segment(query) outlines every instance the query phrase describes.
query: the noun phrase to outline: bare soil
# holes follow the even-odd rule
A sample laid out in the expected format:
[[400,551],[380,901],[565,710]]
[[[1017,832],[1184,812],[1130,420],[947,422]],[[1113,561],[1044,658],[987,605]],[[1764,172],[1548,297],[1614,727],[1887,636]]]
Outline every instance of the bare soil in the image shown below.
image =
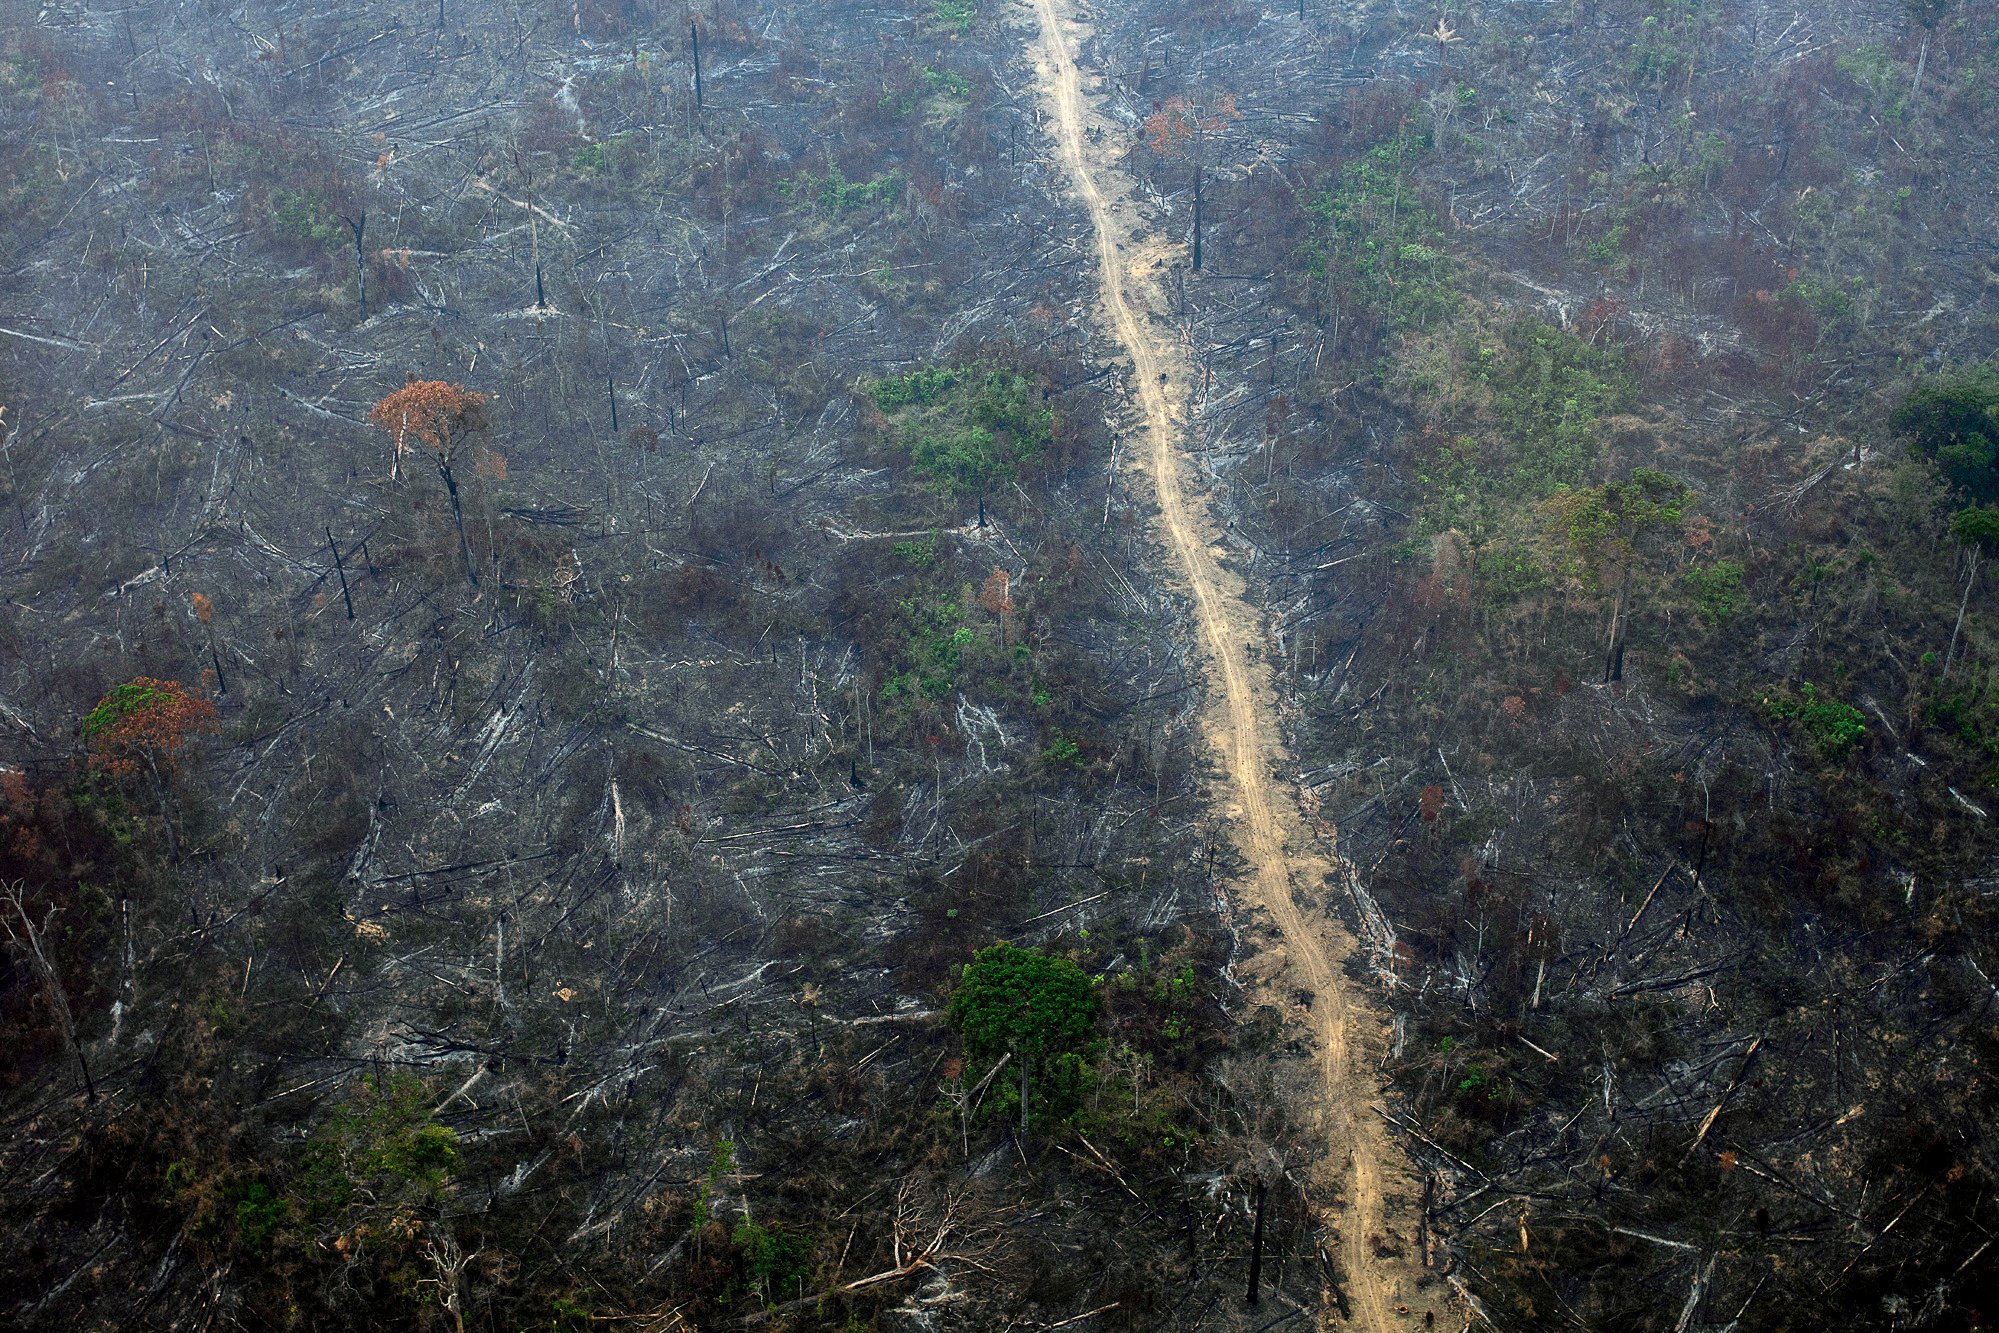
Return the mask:
[[1252,993],[1288,1013],[1314,1034],[1318,1105],[1300,1109],[1318,1129],[1325,1152],[1312,1171],[1320,1198],[1341,1196],[1339,1255],[1352,1315],[1363,1329],[1387,1329],[1445,1308],[1409,1239],[1417,1233],[1410,1162],[1376,1113],[1381,1087],[1364,1062],[1386,1032],[1381,1012],[1343,971],[1355,941],[1335,918],[1299,911],[1293,886],[1343,882],[1352,869],[1320,858],[1306,834],[1294,791],[1271,776],[1283,757],[1274,689],[1247,646],[1264,639],[1264,628],[1239,579],[1219,561],[1214,526],[1179,457],[1190,381],[1180,349],[1166,331],[1165,290],[1155,275],[1167,269],[1169,246],[1138,235],[1131,187],[1105,145],[1121,141],[1086,99],[1072,51],[1088,38],[1083,23],[1065,0],[1033,0],[1041,38],[1035,64],[1062,157],[1093,225],[1100,275],[1100,317],[1130,354],[1146,444],[1136,462],[1154,488],[1166,552],[1197,619],[1210,693],[1206,732],[1226,771],[1225,799],[1234,839],[1248,866],[1240,891],[1250,905],[1267,913],[1282,939],[1283,959],[1251,970]]

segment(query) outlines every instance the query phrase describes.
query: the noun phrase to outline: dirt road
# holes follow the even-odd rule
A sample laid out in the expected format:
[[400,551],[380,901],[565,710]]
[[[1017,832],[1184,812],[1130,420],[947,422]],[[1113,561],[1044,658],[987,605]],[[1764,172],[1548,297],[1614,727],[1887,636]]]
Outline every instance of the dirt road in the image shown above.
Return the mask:
[[[1068,175],[1092,219],[1100,268],[1102,317],[1130,353],[1147,441],[1139,456],[1155,487],[1163,534],[1181,585],[1195,606],[1209,687],[1211,737],[1225,759],[1235,837],[1250,869],[1243,892],[1268,914],[1283,940],[1288,966],[1261,969],[1263,995],[1308,1025],[1316,1037],[1320,1096],[1314,1108],[1326,1150],[1315,1174],[1322,1205],[1330,1191],[1342,1196],[1340,1256],[1353,1323],[1369,1331],[1421,1325],[1424,1313],[1445,1313],[1435,1282],[1418,1287],[1424,1272],[1416,1247],[1408,1162],[1373,1110],[1379,1084],[1357,1057],[1380,1039],[1381,1018],[1354,989],[1339,966],[1354,944],[1335,921],[1302,918],[1293,897],[1293,877],[1315,892],[1334,871],[1311,848],[1292,790],[1273,781],[1269,769],[1281,752],[1270,673],[1250,663],[1247,646],[1262,639],[1262,628],[1237,579],[1219,564],[1205,507],[1190,492],[1177,448],[1189,378],[1174,335],[1161,316],[1164,285],[1154,276],[1172,250],[1136,239],[1130,189],[1103,144],[1118,142],[1121,131],[1086,102],[1072,52],[1087,34],[1068,0],[1030,0],[1041,30],[1036,69]],[[1303,1006],[1279,998],[1302,993],[1310,998]]]

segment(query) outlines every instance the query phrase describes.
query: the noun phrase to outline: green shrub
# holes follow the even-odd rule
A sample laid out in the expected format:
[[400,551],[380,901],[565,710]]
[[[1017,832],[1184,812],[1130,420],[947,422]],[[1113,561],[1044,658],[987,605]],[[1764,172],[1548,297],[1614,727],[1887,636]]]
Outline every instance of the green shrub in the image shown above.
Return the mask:
[[864,394],[883,417],[887,435],[909,457],[919,473],[934,486],[949,493],[983,495],[991,484],[1013,479],[1020,466],[1037,458],[1053,439],[1055,414],[1042,404],[1037,383],[1020,373],[992,365],[929,366],[905,375],[878,379],[862,385]]
[[1043,761],[1051,766],[1069,764],[1074,764],[1080,761],[1081,749],[1075,741],[1058,733],[1044,750],[1042,756]]
[[977,18],[977,0],[933,0],[933,20],[937,26],[959,35],[966,35]]
[[768,1308],[773,1308],[782,1300],[802,1298],[804,1284],[811,1271],[809,1238],[788,1231],[780,1222],[767,1228],[746,1219],[734,1228],[730,1238],[741,1254],[749,1287]]
[[1999,509],[1982,506],[1972,506],[1959,511],[1951,519],[1950,530],[1954,538],[1962,545],[1976,547],[1987,555],[1999,550]]
[[1842,763],[1866,735],[1865,715],[1858,709],[1839,700],[1820,697],[1816,685],[1806,681],[1799,688],[1797,699],[1775,696],[1765,698],[1764,704],[1769,716],[1775,721],[1793,721],[1800,725],[1823,757],[1834,764]]
[[458,1167],[457,1132],[433,1120],[430,1110],[432,1091],[420,1080],[404,1074],[383,1081],[364,1076],[353,1098],[335,1107],[317,1133],[308,1142],[293,1187],[300,1211],[311,1220],[334,1218],[350,1210],[396,1213],[437,1202]]
[[920,697],[940,699],[951,694],[963,663],[963,650],[977,642],[980,634],[963,622],[963,612],[954,598],[928,604],[919,598],[904,598],[898,604],[902,621],[910,627],[896,657],[901,664],[889,674],[881,690],[883,698],[890,700]]
[[1594,587],[1604,567],[1623,566],[1636,557],[1638,538],[1647,533],[1675,526],[1681,521],[1692,494],[1675,478],[1653,469],[1639,468],[1625,482],[1557,491],[1542,507],[1553,545],[1552,565]]
[[328,247],[344,243],[351,235],[326,199],[316,193],[282,190],[272,197],[269,219],[272,230],[280,237],[302,245]]
[[1711,625],[1725,624],[1740,612],[1742,602],[1740,593],[1743,569],[1740,563],[1731,561],[1717,561],[1710,565],[1687,570],[1683,577],[1694,599],[1696,610],[1702,620]]
[[1441,248],[1442,231],[1434,211],[1419,201],[1407,171],[1408,159],[1428,148],[1427,140],[1406,134],[1345,165],[1321,186],[1308,203],[1313,232],[1298,254],[1300,266],[1309,277],[1342,290],[1394,328],[1426,327],[1458,306],[1454,264]]
[[904,177],[898,169],[871,180],[855,181],[847,179],[839,164],[830,164],[824,175],[807,172],[797,182],[783,181],[778,183],[779,194],[808,200],[820,215],[836,220],[856,211],[881,204],[894,202],[902,192]]

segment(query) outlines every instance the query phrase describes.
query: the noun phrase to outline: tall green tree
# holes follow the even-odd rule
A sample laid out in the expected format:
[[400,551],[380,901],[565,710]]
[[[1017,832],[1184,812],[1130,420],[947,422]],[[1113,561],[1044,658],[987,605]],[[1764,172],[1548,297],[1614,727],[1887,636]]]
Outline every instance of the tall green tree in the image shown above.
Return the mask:
[[1043,1113],[1064,1116],[1076,1110],[1088,1081],[1087,1056],[1096,1042],[1096,1025],[1103,1004],[1093,981],[1071,961],[1001,942],[974,954],[952,996],[948,1012],[974,1065],[990,1068],[1010,1058],[1020,1070],[1018,1094],[1010,1086],[994,1090],[998,1108],[1004,1110],[1018,1095],[1023,1132],[1028,1127],[1032,1087],[1029,1069],[1039,1069],[1042,1087],[1038,1099]]
[[1999,372],[1986,365],[1969,369],[1937,376],[1912,388],[1891,416],[1891,426],[1922,455],[1933,460],[1961,499],[1978,506],[1999,503]]

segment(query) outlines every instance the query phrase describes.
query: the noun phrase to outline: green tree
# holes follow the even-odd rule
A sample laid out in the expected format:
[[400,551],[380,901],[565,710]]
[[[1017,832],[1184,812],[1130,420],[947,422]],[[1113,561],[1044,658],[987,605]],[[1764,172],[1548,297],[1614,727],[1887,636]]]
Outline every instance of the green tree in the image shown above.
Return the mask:
[[298,1214],[316,1231],[333,1232],[332,1247],[350,1259],[371,1248],[382,1260],[408,1257],[397,1253],[412,1244],[438,1209],[458,1165],[458,1135],[434,1119],[430,1106],[435,1094],[423,1081],[405,1074],[381,1080],[364,1076],[351,1099],[335,1107],[307,1144],[291,1190]]
[[881,415],[886,433],[928,481],[947,493],[976,495],[981,527],[985,521],[985,495],[992,484],[1013,479],[1020,466],[1035,460],[1053,439],[1055,414],[1043,405],[1037,384],[1027,376],[998,366],[925,367],[909,374],[875,380],[863,386],[866,396]]
[[1950,527],[1952,535],[1961,545],[1977,548],[1981,553],[1989,555],[1999,550],[1999,509],[1983,506],[1972,506],[1961,510],[1952,517]]
[[[951,998],[948,1012],[973,1065],[990,1068],[1006,1058],[1016,1062],[1021,1074],[1018,1092],[1006,1085],[996,1088],[991,1099],[997,1110],[1005,1111],[1018,1099],[1024,1129],[1028,1125],[1031,1095],[1043,1114],[1064,1118],[1078,1109],[1088,1082],[1087,1054],[1094,1048],[1102,1001],[1092,980],[1071,961],[1001,942],[974,954]],[[1040,1069],[1041,1086],[1036,1096],[1030,1080],[1030,1068]]]
[[1890,417],[1896,434],[1908,439],[1919,453],[1933,461],[1960,497],[1976,505],[1999,503],[1999,373],[1987,365],[1937,376],[1912,388]]

